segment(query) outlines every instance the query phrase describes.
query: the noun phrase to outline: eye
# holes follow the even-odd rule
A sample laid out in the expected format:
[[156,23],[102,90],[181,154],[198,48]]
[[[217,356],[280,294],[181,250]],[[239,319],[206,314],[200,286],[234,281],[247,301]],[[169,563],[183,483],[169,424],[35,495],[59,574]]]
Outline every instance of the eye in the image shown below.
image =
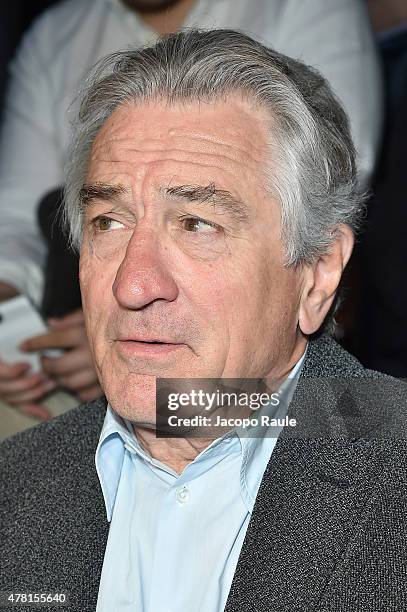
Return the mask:
[[109,217],[101,215],[103,216],[96,217],[92,222],[92,223],[97,230],[104,232],[117,229],[124,228],[123,224]]
[[218,231],[221,229],[218,225],[209,221],[202,219],[198,217],[183,217],[180,219],[183,228],[185,231],[197,233],[210,233]]

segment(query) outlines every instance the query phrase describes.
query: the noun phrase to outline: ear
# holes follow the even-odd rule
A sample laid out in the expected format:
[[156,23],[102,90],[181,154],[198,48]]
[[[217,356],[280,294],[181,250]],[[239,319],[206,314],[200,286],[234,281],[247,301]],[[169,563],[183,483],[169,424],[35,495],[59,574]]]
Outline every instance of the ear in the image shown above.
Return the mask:
[[303,334],[309,335],[317,331],[321,326],[332,304],[344,269],[351,255],[354,243],[354,234],[349,226],[342,224],[335,229],[334,240],[330,248],[329,252],[320,257],[313,264],[304,267],[304,272],[299,314],[299,326]]

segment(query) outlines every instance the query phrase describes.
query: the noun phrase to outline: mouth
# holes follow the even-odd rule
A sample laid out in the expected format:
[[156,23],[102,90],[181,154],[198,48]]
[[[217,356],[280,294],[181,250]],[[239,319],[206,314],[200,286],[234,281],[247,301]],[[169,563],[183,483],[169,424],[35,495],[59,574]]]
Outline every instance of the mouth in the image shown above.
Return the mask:
[[117,343],[120,351],[129,356],[138,356],[136,355],[145,356],[157,356],[166,355],[175,351],[185,346],[184,344],[178,343],[174,343],[158,340],[125,339],[123,340],[118,340]]

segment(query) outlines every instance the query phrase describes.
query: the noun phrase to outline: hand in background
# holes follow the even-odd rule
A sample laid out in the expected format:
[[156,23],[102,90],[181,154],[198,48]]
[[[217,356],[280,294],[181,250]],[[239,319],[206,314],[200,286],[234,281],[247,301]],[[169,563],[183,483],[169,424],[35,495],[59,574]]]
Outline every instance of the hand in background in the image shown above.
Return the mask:
[[91,354],[86,334],[83,312],[79,309],[61,318],[48,320],[49,332],[26,341],[19,347],[23,350],[34,351],[52,349],[63,349],[64,353],[57,357],[50,357],[42,356],[41,361],[44,374],[58,385],[72,392],[82,401],[87,401],[97,398],[103,393],[98,381]]
[[17,289],[7,283],[0,281],[0,302],[10,299],[17,296],[19,294],[18,293]]
[[50,391],[56,388],[56,383],[49,378],[44,372],[34,373],[30,373],[30,364],[22,362],[13,364],[5,363],[0,360],[0,399],[9,404],[19,408],[23,413],[45,419],[50,417],[49,411],[44,407],[37,403],[40,400]]
[[[12,364],[4,362],[0,360],[0,399],[9,404],[18,407],[24,413],[44,419],[49,418],[50,414],[46,408],[38,404],[37,401],[42,399],[47,393],[56,387],[56,383],[52,381],[43,373],[30,373],[30,364],[22,362]],[[18,291],[12,286],[7,283],[0,282],[0,302],[10,299],[18,295]]]

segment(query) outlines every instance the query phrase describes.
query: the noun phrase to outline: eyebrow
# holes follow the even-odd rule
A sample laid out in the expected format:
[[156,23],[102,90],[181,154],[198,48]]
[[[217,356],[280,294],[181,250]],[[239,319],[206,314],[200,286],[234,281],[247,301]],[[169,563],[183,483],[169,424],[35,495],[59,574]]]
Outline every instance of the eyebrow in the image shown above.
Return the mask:
[[217,189],[213,182],[206,186],[196,185],[182,185],[166,188],[163,193],[167,198],[179,200],[184,200],[190,202],[195,202],[201,204],[209,204],[214,207],[215,213],[217,208],[224,212],[229,214],[236,221],[240,223],[247,223],[249,220],[249,210],[247,205],[243,202],[235,197],[227,190]]
[[[198,185],[181,185],[165,188],[160,190],[167,199],[180,200],[202,204],[207,204],[212,205],[215,211],[217,209],[228,214],[238,223],[247,223],[249,220],[249,210],[246,204],[232,195],[229,191],[216,188],[215,182],[206,186]],[[82,208],[86,208],[97,200],[108,201],[114,202],[131,193],[129,188],[121,184],[114,185],[100,182],[91,184],[84,184],[80,190],[79,197]]]
[[95,183],[93,184],[84,184],[80,190],[79,197],[80,202],[83,208],[91,204],[96,200],[113,201],[120,199],[124,195],[130,195],[130,190],[122,184],[115,185],[100,183]]

